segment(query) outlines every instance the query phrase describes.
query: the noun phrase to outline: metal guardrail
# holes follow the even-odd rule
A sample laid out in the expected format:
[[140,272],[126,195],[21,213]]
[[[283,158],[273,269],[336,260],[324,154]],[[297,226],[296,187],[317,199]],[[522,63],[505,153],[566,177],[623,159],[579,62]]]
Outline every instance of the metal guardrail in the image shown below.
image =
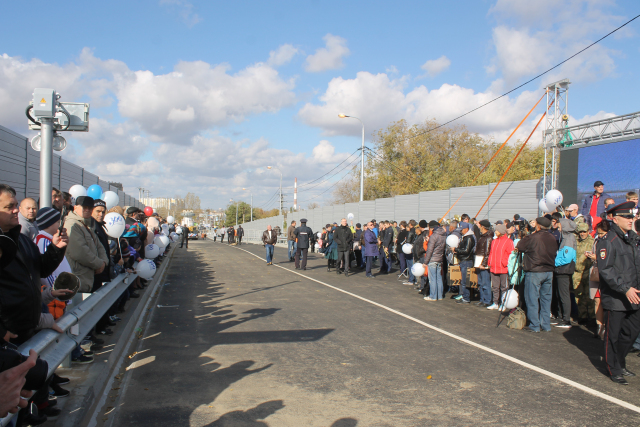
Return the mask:
[[[23,354],[28,355],[30,349],[35,350],[41,359],[48,361],[49,377],[65,359],[81,342],[99,320],[116,301],[138,275],[134,273],[122,273],[112,281],[102,287],[65,314],[57,321],[57,325],[63,330],[62,334],[49,329],[42,330],[20,346],[18,351]],[[15,415],[10,415],[0,420],[0,426],[8,426]],[[73,325],[78,325],[79,330],[77,335],[71,334],[70,330]]]

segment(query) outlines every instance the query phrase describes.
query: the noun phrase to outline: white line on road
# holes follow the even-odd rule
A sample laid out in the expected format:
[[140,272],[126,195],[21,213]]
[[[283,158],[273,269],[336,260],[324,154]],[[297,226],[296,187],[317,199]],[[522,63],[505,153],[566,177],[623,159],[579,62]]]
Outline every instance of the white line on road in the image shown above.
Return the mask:
[[[634,405],[596,390],[561,376],[493,349],[454,334],[427,323],[389,307],[334,286],[273,263],[274,266],[282,269],[343,293],[383,309],[412,321],[447,336],[469,345],[487,352],[544,375],[592,395],[603,399],[640,414],[640,407]],[[234,247],[259,259],[264,259],[244,249]]]

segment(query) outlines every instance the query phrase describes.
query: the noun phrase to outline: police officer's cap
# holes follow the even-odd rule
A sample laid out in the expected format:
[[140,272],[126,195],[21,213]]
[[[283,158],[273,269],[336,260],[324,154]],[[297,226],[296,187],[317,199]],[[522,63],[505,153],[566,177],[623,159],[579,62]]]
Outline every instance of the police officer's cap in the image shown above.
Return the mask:
[[299,222],[303,223],[307,223],[307,219],[305,218],[303,218],[299,220],[301,221]]
[[634,216],[633,211],[635,207],[635,203],[631,201],[628,201],[609,208],[605,213],[615,216],[625,216],[632,217]]

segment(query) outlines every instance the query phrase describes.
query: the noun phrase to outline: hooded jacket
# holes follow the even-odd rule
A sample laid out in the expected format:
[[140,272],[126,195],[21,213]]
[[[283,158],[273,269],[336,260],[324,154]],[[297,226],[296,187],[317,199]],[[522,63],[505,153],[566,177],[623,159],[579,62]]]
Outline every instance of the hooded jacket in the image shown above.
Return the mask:
[[[578,235],[576,250],[576,258],[577,256],[575,271],[580,277],[584,272],[588,272],[592,265],[592,260],[586,256],[585,252],[592,252],[595,240],[591,235],[587,234],[587,238],[580,240]],[[584,223],[577,225],[577,231],[589,231],[588,225]],[[574,285],[578,286],[577,285],[574,279]]]
[[444,227],[440,226],[435,229],[429,239],[425,255],[426,263],[439,263],[443,262],[446,244],[446,231]]
[[501,236],[493,240],[491,244],[487,265],[489,268],[491,273],[496,274],[508,274],[509,258],[514,249],[513,241],[506,235],[501,235]]
[[109,264],[109,259],[104,247],[93,229],[93,218],[86,219],[86,220],[72,211],[67,215],[64,226],[67,230],[69,237],[69,243],[67,248],[66,255],[73,273],[79,277],[81,282],[79,292],[88,293],[92,291],[94,281],[95,271],[104,265],[106,270]]

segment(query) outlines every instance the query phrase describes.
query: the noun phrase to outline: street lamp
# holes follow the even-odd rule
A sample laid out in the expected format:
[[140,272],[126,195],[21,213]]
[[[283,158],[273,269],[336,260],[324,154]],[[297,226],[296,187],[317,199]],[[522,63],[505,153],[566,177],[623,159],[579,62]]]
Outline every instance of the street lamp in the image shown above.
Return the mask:
[[245,191],[250,191],[251,203],[250,219],[250,223],[252,220],[252,214],[253,206],[252,197],[252,193],[249,189],[245,188],[242,189]]
[[277,171],[280,172],[281,177],[280,178],[280,214],[282,214],[282,172],[278,169],[274,167],[270,166],[267,166],[267,169],[272,169]]
[[361,151],[362,149],[361,166],[360,192],[360,201],[363,201],[364,187],[364,158],[365,152],[364,154],[365,144],[365,131],[363,122],[358,118],[353,116],[349,116],[341,113],[337,116],[340,118],[353,118],[359,121],[362,125],[362,144]]

